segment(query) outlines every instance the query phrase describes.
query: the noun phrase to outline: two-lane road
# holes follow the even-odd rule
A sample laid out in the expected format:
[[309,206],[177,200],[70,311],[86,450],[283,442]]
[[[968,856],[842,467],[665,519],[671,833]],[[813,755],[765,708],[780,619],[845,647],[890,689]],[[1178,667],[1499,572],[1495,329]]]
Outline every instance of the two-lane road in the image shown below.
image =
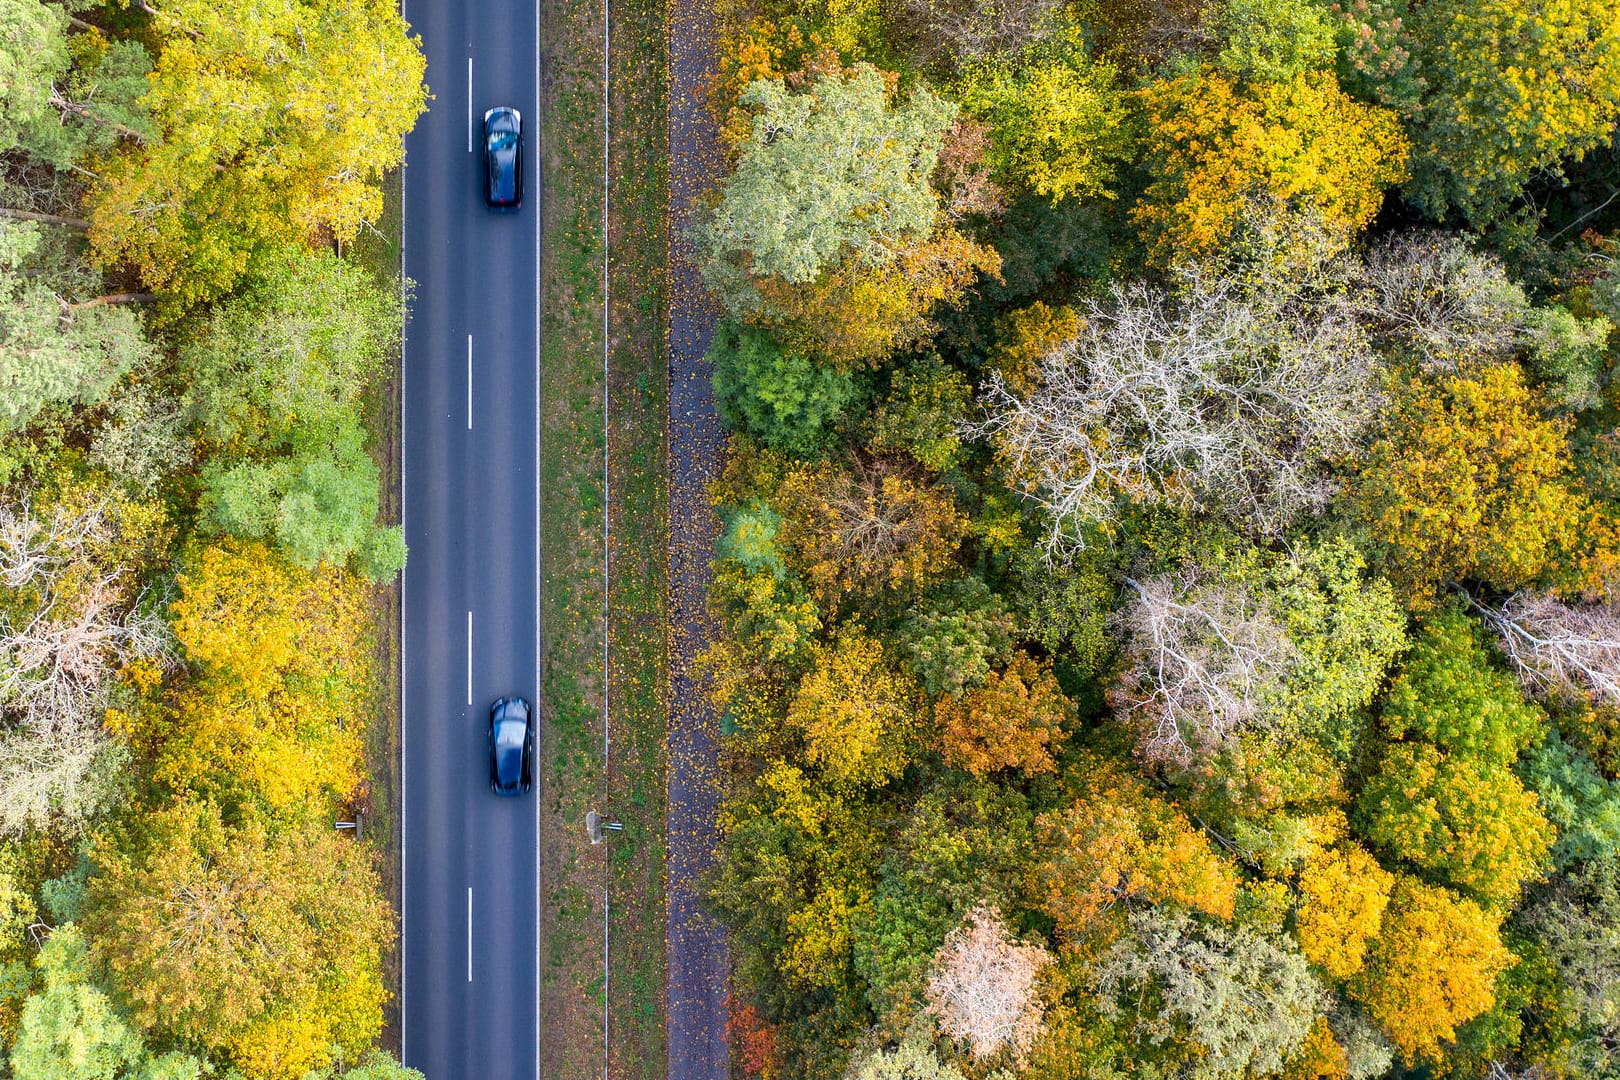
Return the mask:
[[[423,40],[434,101],[406,142],[404,267],[416,290],[406,336],[403,406],[404,526],[410,555],[404,575],[403,688],[403,1057],[431,1080],[538,1080],[538,789],[519,799],[498,799],[488,785],[487,718],[492,700],[515,692],[539,704],[538,547],[538,308],[540,185],[536,164],[538,109],[537,9],[531,4],[472,5],[446,0],[406,0],[406,16]],[[492,213],[482,203],[481,117],[497,104],[519,108],[525,121],[524,206],[514,214]]]

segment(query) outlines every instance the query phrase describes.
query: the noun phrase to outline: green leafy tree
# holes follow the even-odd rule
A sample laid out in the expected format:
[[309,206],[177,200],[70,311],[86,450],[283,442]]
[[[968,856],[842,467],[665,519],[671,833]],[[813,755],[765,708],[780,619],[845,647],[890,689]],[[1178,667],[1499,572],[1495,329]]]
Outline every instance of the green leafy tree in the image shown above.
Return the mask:
[[1077,30],[1065,30],[1015,62],[993,61],[971,67],[962,77],[961,94],[964,107],[992,128],[987,160],[997,178],[1007,185],[1056,200],[1112,197],[1120,161],[1128,155],[1128,114],[1115,71],[1107,63],[1091,59]]
[[33,258],[42,251],[39,224],[0,220],[0,430],[23,427],[50,404],[87,405],[103,399],[124,373],[155,356],[137,315],[127,306],[88,298],[74,302],[71,282],[58,281],[63,268],[39,265]]
[[1577,863],[1610,857],[1620,850],[1620,781],[1605,778],[1585,753],[1552,733],[1543,744],[1530,752],[1520,764],[1520,772],[1530,790],[1535,793],[1547,818],[1556,830],[1557,838],[1550,853],[1555,866],[1564,870]]
[[[1389,46],[1415,57],[1415,77],[1424,89],[1411,110],[1414,151],[1409,197],[1438,218],[1453,206],[1467,219],[1480,223],[1500,213],[1533,175],[1609,143],[1613,125],[1620,116],[1620,9],[1610,0],[1442,0],[1438,2],[1392,5],[1389,18],[1401,18],[1409,34],[1396,33]],[[1391,97],[1413,85],[1405,63],[1396,63],[1386,76],[1377,63],[1358,73],[1378,92],[1392,75]],[[1345,5],[1361,26],[1375,20],[1384,5],[1375,5],[1368,17]]]
[[1603,1069],[1620,1065],[1620,964],[1620,859],[1612,855],[1575,867],[1552,883],[1526,910],[1523,917],[1556,966],[1578,1022],[1599,1037],[1585,1042],[1585,1050],[1592,1056],[1590,1076],[1607,1076]]
[[[153,138],[127,142],[104,162],[90,198],[91,242],[104,263],[133,263],[147,283],[181,305],[218,298],[279,249],[327,233],[347,242],[382,212],[381,175],[403,158],[402,137],[425,108],[424,57],[396,7],[379,0],[346,3],[312,0],[249,9],[215,0],[176,0],[149,8],[149,32],[160,44],[143,104],[150,110]],[[241,104],[222,110],[221,101]]]
[[899,639],[927,693],[959,696],[966,688],[981,685],[992,667],[1008,658],[1016,625],[999,598],[977,577],[967,577],[938,592],[931,601],[906,617],[900,626]]
[[388,579],[404,565],[403,541],[398,529],[377,525],[381,475],[366,448],[368,436],[361,417],[361,396],[386,363],[401,317],[399,298],[356,269],[331,256],[284,252],[256,288],[215,312],[198,338],[182,352],[181,365],[191,377],[186,410],[209,447],[221,453],[203,469],[203,517],[213,528],[245,538],[272,538],[300,566],[353,564],[375,580]]
[[800,458],[814,457],[832,437],[834,426],[858,395],[853,377],[783,347],[766,331],[724,321],[718,326],[708,355],[715,368],[713,378],[717,407],[730,428],[750,434],[774,450]]
[[50,934],[35,961],[44,987],[27,998],[9,1060],[14,1080],[200,1080],[204,1062],[185,1053],[149,1054],[139,1033],[122,1015],[111,1000],[91,979],[88,948],[80,930],[70,922]]
[[1229,0],[1217,6],[1213,20],[1222,40],[1215,66],[1236,77],[1261,82],[1284,82],[1306,73],[1332,68],[1336,52],[1335,25],[1324,6],[1305,0]]
[[873,265],[893,259],[898,243],[926,236],[933,229],[937,200],[929,185],[944,134],[955,116],[955,107],[922,87],[896,105],[881,73],[868,65],[858,65],[846,75],[824,74],[807,93],[792,93],[781,79],[758,79],[743,91],[739,103],[756,111],[751,135],[712,215],[697,232],[706,252],[705,277],[734,306],[747,311],[749,291],[737,274],[778,277],[791,285],[807,285],[845,255]]
[[69,66],[67,37],[69,15],[63,7],[34,0],[3,0],[0,4],[0,148],[10,149],[20,142],[24,132],[52,114],[49,102],[52,84]]
[[1384,700],[1380,716],[1382,728],[1391,738],[1424,740],[1445,750],[1501,765],[1509,764],[1542,734],[1545,717],[1540,708],[1524,701],[1513,678],[1495,664],[1484,646],[1477,621],[1452,608],[1429,620],[1414,642]]
[[1189,1041],[1203,1051],[1202,1064],[1208,1075],[1226,1077],[1275,1074],[1303,1044],[1325,1001],[1325,993],[1303,957],[1286,941],[1243,928],[1201,924],[1187,915],[1165,909],[1151,909],[1130,915],[1130,933],[1112,947],[1100,966],[1098,979],[1104,1015],[1120,1015],[1127,1002],[1140,1002],[1136,1028],[1142,1039],[1158,1044],[1174,1038]]
[[1426,743],[1398,743],[1387,747],[1372,777],[1367,781],[1358,804],[1365,836],[1394,855],[1445,877],[1450,883],[1499,909],[1513,906],[1524,882],[1542,876],[1554,831],[1541,812],[1538,798],[1511,772],[1490,761],[1442,751]]
[[945,470],[956,462],[962,450],[961,428],[969,412],[970,386],[962,373],[942,362],[935,354],[917,358],[892,373],[890,385],[874,411],[867,446],[880,452],[905,452],[924,467],[937,471]]
[[179,356],[188,414],[203,435],[217,444],[273,445],[297,425],[358,407],[368,386],[387,369],[403,315],[400,292],[380,285],[364,271],[326,252],[310,253],[284,248],[265,261],[250,287],[215,310],[195,339],[185,344]]

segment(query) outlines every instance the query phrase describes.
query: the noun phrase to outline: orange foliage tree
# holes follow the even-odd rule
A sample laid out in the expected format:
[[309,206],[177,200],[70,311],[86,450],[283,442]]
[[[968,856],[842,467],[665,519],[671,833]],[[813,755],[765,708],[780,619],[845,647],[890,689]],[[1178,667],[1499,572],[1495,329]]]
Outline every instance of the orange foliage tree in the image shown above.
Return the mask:
[[947,764],[981,777],[1001,769],[1018,768],[1028,773],[1053,772],[1056,767],[1050,752],[1052,745],[1063,737],[1062,724],[1073,716],[1073,707],[1061,691],[1047,664],[1039,664],[1025,653],[1017,652],[1003,673],[989,672],[983,684],[958,697],[944,695],[935,703],[934,712],[942,753]]
[[1239,883],[1235,872],[1176,808],[1151,792],[1144,783],[1111,765],[1100,765],[1089,779],[1086,793],[1066,809],[1047,812],[1037,819],[1038,846],[1042,853],[1030,874],[1030,887],[1037,905],[1056,921],[1060,935],[1079,938],[1093,925],[1095,919],[1121,900],[1134,898],[1179,904],[1223,919],[1233,916]]
[[1351,982],[1351,991],[1385,1030],[1408,1063],[1435,1059],[1440,1053],[1440,1041],[1454,1039],[1457,1027],[1494,1006],[1496,978],[1514,962],[1499,936],[1497,919],[1473,902],[1447,890],[1404,875],[1397,879],[1379,936],[1373,942],[1364,971]]
[[889,461],[881,460],[849,470],[830,464],[795,466],[784,478],[773,500],[783,516],[776,543],[787,550],[813,596],[830,608],[852,593],[876,596],[913,593],[946,575],[968,524],[944,489],[919,481]]

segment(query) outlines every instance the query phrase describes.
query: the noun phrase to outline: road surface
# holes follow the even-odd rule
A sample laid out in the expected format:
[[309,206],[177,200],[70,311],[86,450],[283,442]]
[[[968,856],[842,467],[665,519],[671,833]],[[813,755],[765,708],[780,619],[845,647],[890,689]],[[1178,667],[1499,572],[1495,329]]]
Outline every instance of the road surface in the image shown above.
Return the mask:
[[[406,141],[404,267],[416,290],[406,334],[403,404],[404,529],[409,550],[403,600],[403,1059],[432,1080],[538,1080],[538,790],[518,799],[498,799],[488,785],[487,716],[493,699],[513,693],[538,702],[538,269],[540,189],[533,152],[538,145],[537,12],[535,4],[465,4],[448,0],[406,0],[406,17],[423,41],[433,102]],[[514,214],[494,214],[482,204],[481,117],[497,104],[517,107],[525,120],[524,206]]]

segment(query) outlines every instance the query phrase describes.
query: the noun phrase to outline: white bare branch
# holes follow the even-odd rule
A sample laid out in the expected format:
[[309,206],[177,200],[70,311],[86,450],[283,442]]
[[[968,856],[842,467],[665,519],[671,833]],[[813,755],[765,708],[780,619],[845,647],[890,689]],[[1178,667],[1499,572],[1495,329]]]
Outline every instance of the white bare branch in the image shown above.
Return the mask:
[[1262,535],[1278,535],[1297,514],[1322,508],[1334,492],[1325,466],[1350,450],[1376,406],[1375,359],[1358,318],[1359,302],[1344,288],[1319,288],[1307,273],[1289,286],[1270,281],[1265,289],[1244,287],[1214,265],[1189,268],[1174,294],[1143,285],[1115,286],[1106,299],[1082,304],[1081,332],[1042,359],[1035,388],[1024,394],[994,375],[982,394],[989,416],[968,432],[991,440],[1013,483],[1049,516],[1046,552],[1053,557],[1083,545],[1082,526],[1114,519],[1120,500],[1187,503],[1228,513]]
[[1138,750],[1149,760],[1186,766],[1224,744],[1242,729],[1264,725],[1268,692],[1283,683],[1296,659],[1295,648],[1280,620],[1245,588],[1203,581],[1196,570],[1141,581],[1127,580],[1137,598],[1114,617],[1126,636],[1126,668],[1111,699],[1139,730]]
[[1516,593],[1497,605],[1484,604],[1470,596],[1469,603],[1497,634],[1499,647],[1523,686],[1538,697],[1567,701],[1587,700],[1597,704],[1620,705],[1620,612],[1612,604],[1572,605],[1546,593]]
[[1052,958],[1041,946],[1020,943],[1010,936],[998,912],[982,904],[971,911],[962,925],[952,931],[934,957],[934,969],[925,991],[929,1007],[947,1036],[967,1042],[976,1058],[986,1058],[1008,1048],[1020,1062],[1039,1031],[1044,1009],[1036,985],[1037,976]]
[[1439,233],[1405,234],[1374,249],[1367,261],[1370,312],[1385,333],[1405,342],[1429,370],[1453,370],[1469,362],[1490,362],[1507,357],[1518,346],[1530,305],[1522,291],[1510,281],[1498,260],[1472,250],[1459,238]]

